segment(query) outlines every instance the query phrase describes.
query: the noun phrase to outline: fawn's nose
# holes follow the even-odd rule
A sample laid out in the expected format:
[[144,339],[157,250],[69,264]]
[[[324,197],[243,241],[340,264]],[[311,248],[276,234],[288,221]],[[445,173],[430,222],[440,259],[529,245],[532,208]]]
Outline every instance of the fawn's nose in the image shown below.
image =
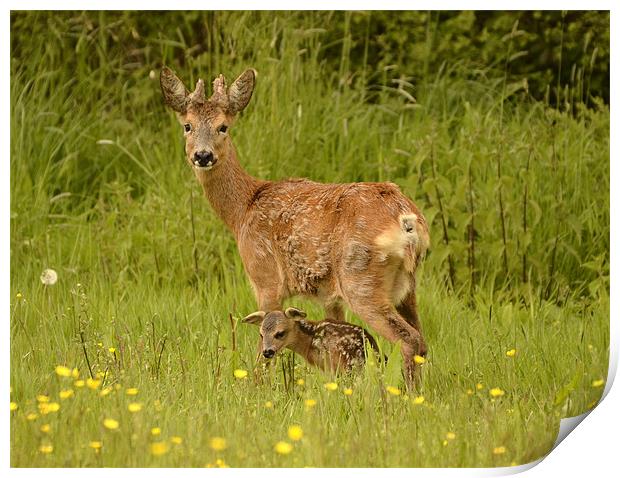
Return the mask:
[[272,349],[267,349],[262,352],[262,353],[265,358],[271,358],[275,355],[275,351]]
[[201,167],[205,167],[214,165],[216,161],[211,151],[202,150],[195,153],[194,158],[194,165]]

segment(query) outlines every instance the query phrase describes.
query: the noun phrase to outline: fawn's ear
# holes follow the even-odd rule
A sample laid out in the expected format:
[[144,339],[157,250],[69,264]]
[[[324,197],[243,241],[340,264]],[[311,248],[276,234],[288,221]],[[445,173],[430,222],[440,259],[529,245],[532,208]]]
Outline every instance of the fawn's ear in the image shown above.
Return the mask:
[[262,311],[257,311],[247,316],[243,319],[242,320],[243,323],[246,323],[255,325],[260,326],[266,314],[266,312]]
[[178,113],[184,114],[186,112],[189,94],[189,92],[186,88],[183,83],[169,68],[164,66],[161,71],[160,76],[160,84],[163,97],[166,104],[172,109]]
[[304,318],[308,315],[303,311],[293,307],[288,307],[284,312],[285,316],[293,320],[301,318]]
[[248,69],[237,78],[232,84],[228,90],[228,102],[229,112],[232,114],[236,114],[244,109],[250,101],[255,85],[256,71],[253,69]]

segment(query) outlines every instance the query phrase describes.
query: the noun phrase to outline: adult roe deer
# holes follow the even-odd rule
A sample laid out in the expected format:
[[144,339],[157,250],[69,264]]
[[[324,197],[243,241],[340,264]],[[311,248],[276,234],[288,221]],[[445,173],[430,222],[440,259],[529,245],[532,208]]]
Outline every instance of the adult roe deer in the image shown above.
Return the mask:
[[429,245],[428,227],[424,217],[413,202],[401,193],[397,185],[387,182],[375,183],[322,184],[303,179],[268,181],[252,177],[240,166],[229,132],[235,118],[249,103],[255,86],[255,72],[251,68],[245,71],[227,88],[223,74],[214,79],[212,97],[206,98],[204,81],[198,80],[194,91],[190,93],[179,78],[165,66],[160,73],[160,84],[165,103],[175,111],[184,129],[186,156],[212,207],[235,236],[241,258],[253,288],[260,311],[281,310],[284,299],[296,295],[312,296],[324,305],[328,317],[343,319],[343,303],[378,333],[391,342],[400,342],[406,382],[412,386],[416,367],[413,359],[415,355],[425,355],[427,350],[416,309],[415,270]]
[[374,338],[361,327],[342,321],[327,319],[320,321],[305,321],[306,312],[289,306],[285,311],[255,312],[245,317],[242,322],[257,325],[260,329],[262,347],[262,354],[266,359],[271,359],[283,348],[287,348],[300,355],[310,364],[325,370],[336,372],[342,370],[348,371],[364,365],[366,361],[366,341],[374,351],[378,353],[378,347]]

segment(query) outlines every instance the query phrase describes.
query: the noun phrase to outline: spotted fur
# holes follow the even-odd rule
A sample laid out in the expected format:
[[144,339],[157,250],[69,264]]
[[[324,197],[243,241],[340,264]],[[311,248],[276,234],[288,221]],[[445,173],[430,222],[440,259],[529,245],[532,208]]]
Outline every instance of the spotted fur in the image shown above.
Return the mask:
[[[366,341],[372,349],[379,352],[375,339],[366,331],[362,327],[333,319],[327,319],[317,322],[305,320],[306,314],[298,309],[289,308],[284,311],[256,312],[246,317],[243,322],[254,324],[260,327],[262,350],[263,354],[267,351],[272,351],[274,355],[284,348],[289,349],[300,355],[310,364],[324,370],[339,371],[347,371],[364,365],[366,361]],[[277,334],[283,334],[280,338]]]

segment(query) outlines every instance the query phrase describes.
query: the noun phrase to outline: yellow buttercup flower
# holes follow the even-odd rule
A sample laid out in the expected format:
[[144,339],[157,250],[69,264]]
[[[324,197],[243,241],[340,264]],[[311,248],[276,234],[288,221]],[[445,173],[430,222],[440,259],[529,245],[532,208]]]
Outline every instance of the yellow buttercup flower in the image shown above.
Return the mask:
[[107,387],[103,389],[102,389],[99,394],[102,398],[103,397],[109,394],[112,390],[112,388],[111,387]]
[[89,378],[86,381],[86,383],[87,387],[93,390],[96,390],[101,384],[101,380]]
[[19,291],[16,295],[16,299],[21,299],[23,296]]
[[108,349],[110,353],[114,354],[116,351],[117,350],[113,347],[109,347],[109,349]]
[[58,376],[65,377],[71,377],[72,371],[67,367],[62,365],[58,365],[57,367],[56,365],[55,371]]
[[597,379],[599,380],[594,380],[592,383],[592,387],[597,388],[602,386],[605,382],[603,379]]
[[53,445],[49,444],[45,444],[47,445],[43,445],[39,446],[39,452],[46,454],[52,453],[53,451]]
[[16,402],[12,402],[11,400],[10,405],[10,411],[16,411],[18,408],[18,406]]
[[37,395],[36,398],[39,403],[45,403],[49,402],[50,398],[48,396],[44,395]]
[[153,427],[151,430],[151,434],[154,436],[159,436],[161,433],[161,428],[159,427]]
[[338,386],[338,384],[334,382],[329,382],[325,384],[324,385],[325,389],[329,391],[333,391],[337,390]]
[[71,374],[72,378],[77,379],[79,376],[79,370],[77,368],[73,368]]
[[298,384],[296,385],[303,386],[305,383],[304,379],[300,378],[301,379],[298,379],[296,383]]
[[297,425],[293,425],[288,428],[288,437],[293,441],[298,441],[302,439],[303,437],[303,431],[301,427]]
[[181,437],[177,436],[172,436],[170,439],[170,441],[174,444],[178,445],[182,444],[183,440]]
[[91,441],[88,446],[96,451],[99,451],[102,447],[103,445],[101,441]]
[[290,443],[282,441],[281,441],[277,443],[276,443],[274,447],[275,451],[280,454],[286,455],[288,454],[292,451],[293,447]]
[[107,418],[103,420],[103,424],[105,428],[112,430],[118,429],[120,423],[116,420],[111,418]]
[[446,439],[449,440],[454,440],[456,438],[456,434],[453,432],[447,432],[446,435]]
[[36,420],[38,418],[38,414],[36,413],[29,413],[26,417],[27,420],[30,421]]
[[502,389],[498,388],[494,388],[490,390],[489,391],[489,395],[490,393],[491,397],[496,398],[503,396],[505,393]]
[[506,451],[506,447],[504,446],[498,446],[500,447],[495,447],[493,450],[493,454],[497,455],[504,454]]
[[389,394],[394,395],[396,396],[401,394],[401,390],[395,387],[391,386],[386,386],[386,390]]
[[56,402],[52,402],[48,403],[43,402],[38,405],[39,410],[42,414],[46,414],[56,412],[60,409],[60,405]]
[[506,352],[506,356],[510,357],[514,357],[516,354],[516,349],[512,348],[514,349],[511,349]]
[[353,394],[353,390],[350,388],[345,388],[343,391],[344,395],[351,396]]
[[68,390],[63,390],[59,392],[59,397],[62,399],[66,399],[71,397],[74,396],[74,391],[71,389],[66,389]]
[[483,384],[481,383],[477,383],[476,385],[476,389],[479,390],[481,390],[483,388]]
[[427,360],[423,357],[419,355],[414,355],[414,357],[413,359],[416,364],[420,365],[425,363],[426,361]]
[[85,381],[80,379],[81,380],[77,380],[74,382],[74,386],[77,388],[81,388],[84,387],[85,383]]
[[227,443],[225,439],[221,437],[214,437],[209,440],[209,444],[210,448],[216,451],[222,451],[227,448]]
[[307,409],[309,409],[313,407],[317,404],[316,400],[312,399],[306,399],[304,402],[305,405]]
[[447,446],[448,444],[448,440],[443,440],[442,444],[443,446]]
[[264,405],[265,408],[273,408],[273,403],[270,401],[266,401]]
[[45,433],[49,433],[51,429],[51,426],[48,424],[43,424],[45,425],[41,425],[40,430],[41,432]]
[[142,408],[142,404],[140,403],[129,403],[128,406],[128,410],[133,413],[139,412]]
[[128,388],[125,393],[130,396],[134,396],[138,394],[138,389],[136,388]]
[[150,449],[151,453],[155,456],[160,456],[168,452],[169,451],[169,447],[167,443],[162,441],[158,442],[155,442],[150,445]]
[[425,398],[422,396],[417,396],[419,397],[415,397],[412,401],[412,403],[416,405],[421,405],[423,402],[424,404]]
[[241,369],[237,369],[233,371],[235,378],[239,379],[243,379],[247,377],[248,373],[246,370]]

